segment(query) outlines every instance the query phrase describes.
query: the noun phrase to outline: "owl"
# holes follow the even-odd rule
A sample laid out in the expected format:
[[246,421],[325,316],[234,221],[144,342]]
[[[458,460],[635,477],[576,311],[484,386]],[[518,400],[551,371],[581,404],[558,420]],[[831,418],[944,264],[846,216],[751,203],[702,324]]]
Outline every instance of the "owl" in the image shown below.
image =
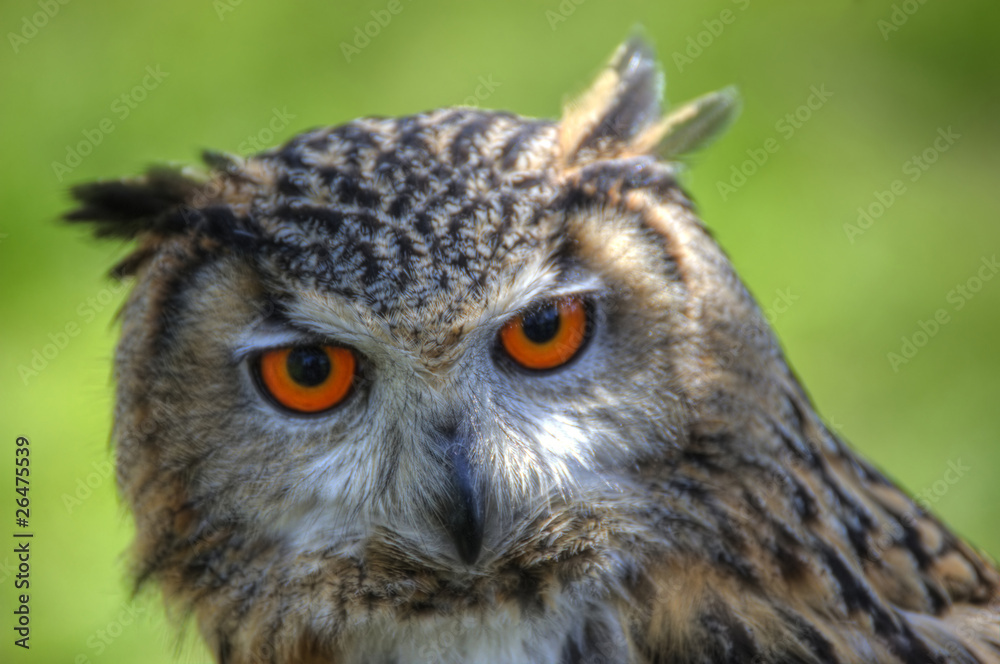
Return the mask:
[[591,87],[554,122],[468,108],[447,108],[400,118],[368,118],[300,134],[279,147],[248,157],[206,153],[207,174],[159,167],[138,178],[79,185],[70,221],[90,223],[98,235],[134,241],[134,249],[113,274],[134,284],[123,308],[115,365],[117,482],[137,526],[132,554],[136,584],[158,586],[174,615],[192,619],[219,664],[391,664],[443,662],[507,664],[1000,663],[1000,577],[996,568],[827,429],[790,369],[764,316],[678,183],[679,157],[705,142],[733,115],[738,103],[732,90],[706,95],[664,116],[660,105],[662,75],[649,46],[633,38],[618,49]]

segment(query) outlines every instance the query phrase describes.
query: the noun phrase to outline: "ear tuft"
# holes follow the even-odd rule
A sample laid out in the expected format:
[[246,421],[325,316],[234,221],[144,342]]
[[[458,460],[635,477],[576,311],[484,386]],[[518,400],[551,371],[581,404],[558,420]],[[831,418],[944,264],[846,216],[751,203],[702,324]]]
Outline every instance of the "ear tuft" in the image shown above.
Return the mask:
[[143,231],[156,229],[158,222],[170,213],[179,210],[189,203],[203,187],[203,182],[177,169],[156,167],[151,169],[142,177],[90,183],[74,186],[70,192],[80,205],[63,217],[69,222],[93,222],[97,237],[118,237],[131,239]]
[[642,136],[637,138],[633,146],[638,152],[645,153],[654,152],[666,159],[674,158],[694,151],[705,146],[729,126],[738,114],[741,106],[740,99],[735,87],[731,86],[721,90],[703,95],[685,104],[648,129]]
[[607,65],[587,91],[565,108],[560,124],[560,152],[563,165],[570,167],[598,160],[638,156],[655,153],[665,158],[673,158],[703,146],[728,125],[739,112],[739,96],[732,87],[697,98],[661,119],[661,102],[664,86],[664,77],[651,47],[640,36],[633,36],[618,48]]
[[215,171],[230,173],[235,173],[239,171],[243,160],[231,154],[212,150],[203,150],[201,154],[202,162]]
[[627,145],[631,139],[659,118],[664,77],[657,63],[652,49],[640,36],[633,36],[618,48],[605,68],[590,87],[578,98],[567,105],[560,123],[560,148],[563,161],[568,164],[590,160],[594,153],[614,152],[616,147]]

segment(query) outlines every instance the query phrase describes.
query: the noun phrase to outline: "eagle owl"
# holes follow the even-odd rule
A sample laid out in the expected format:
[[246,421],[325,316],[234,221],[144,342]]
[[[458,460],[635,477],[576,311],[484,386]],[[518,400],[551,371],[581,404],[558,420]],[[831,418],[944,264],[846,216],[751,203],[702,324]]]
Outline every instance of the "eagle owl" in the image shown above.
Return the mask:
[[592,86],[555,122],[467,108],[448,108],[395,119],[369,118],[301,134],[279,147],[248,157],[206,153],[207,175],[160,167],[139,178],[80,185],[70,220],[93,223],[98,235],[135,240],[135,249],[114,271],[134,284],[121,316],[115,421],[118,483],[136,522],[134,554],[136,580],[159,585],[169,606],[193,618],[219,663],[784,663],[1000,663],[1000,576],[997,569],[826,429],[786,362],[764,316],[678,185],[678,156],[700,144],[732,114],[737,102],[729,90],[704,96],[664,116],[660,107],[662,75],[649,48],[634,38],[619,48]]

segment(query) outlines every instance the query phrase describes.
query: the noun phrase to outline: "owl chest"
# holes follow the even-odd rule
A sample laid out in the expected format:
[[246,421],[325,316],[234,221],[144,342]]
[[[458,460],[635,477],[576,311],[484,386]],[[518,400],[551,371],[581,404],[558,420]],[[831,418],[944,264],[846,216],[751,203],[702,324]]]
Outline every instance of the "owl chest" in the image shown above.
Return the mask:
[[623,639],[617,642],[620,652],[609,652],[609,643],[593,643],[588,640],[588,622],[594,618],[568,604],[564,610],[548,611],[544,617],[528,618],[513,611],[500,610],[477,616],[443,616],[372,625],[356,633],[346,644],[343,661],[352,664],[451,664],[551,664],[555,662],[570,664],[589,662],[594,654],[600,654],[602,663],[629,662]]

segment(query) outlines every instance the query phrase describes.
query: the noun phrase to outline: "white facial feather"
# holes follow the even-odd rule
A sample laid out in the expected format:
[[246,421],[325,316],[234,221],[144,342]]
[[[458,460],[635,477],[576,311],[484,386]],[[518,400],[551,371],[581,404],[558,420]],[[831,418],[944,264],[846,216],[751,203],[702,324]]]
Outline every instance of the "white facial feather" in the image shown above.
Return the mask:
[[[308,333],[267,322],[247,331],[238,340],[237,357],[247,357],[268,348],[321,341],[351,345],[365,356],[363,384],[358,394],[325,416],[303,419],[263,405],[274,431],[293,431],[326,451],[286,480],[291,487],[280,514],[264,527],[306,549],[328,548],[331,542],[342,542],[344,547],[355,547],[377,528],[387,529],[437,555],[448,548],[441,537],[427,535],[438,525],[422,499],[445,491],[429,425],[447,413],[461,412],[474,433],[476,470],[486,485],[494,521],[510,525],[525,503],[569,497],[581,477],[593,471],[595,438],[585,424],[563,410],[564,404],[541,399],[524,385],[530,380],[538,387],[567,380],[566,375],[536,376],[499,369],[494,351],[496,337],[503,323],[532,305],[573,295],[590,295],[603,289],[599,277],[582,273],[566,281],[549,262],[541,259],[511,275],[483,306],[459,324],[463,331],[448,362],[430,362],[403,340],[394,337],[387,321],[374,319],[353,303],[335,294],[299,293],[288,307],[289,319]],[[347,433],[334,441],[326,430],[341,418],[349,418]],[[569,372],[595,370],[584,363]]]

